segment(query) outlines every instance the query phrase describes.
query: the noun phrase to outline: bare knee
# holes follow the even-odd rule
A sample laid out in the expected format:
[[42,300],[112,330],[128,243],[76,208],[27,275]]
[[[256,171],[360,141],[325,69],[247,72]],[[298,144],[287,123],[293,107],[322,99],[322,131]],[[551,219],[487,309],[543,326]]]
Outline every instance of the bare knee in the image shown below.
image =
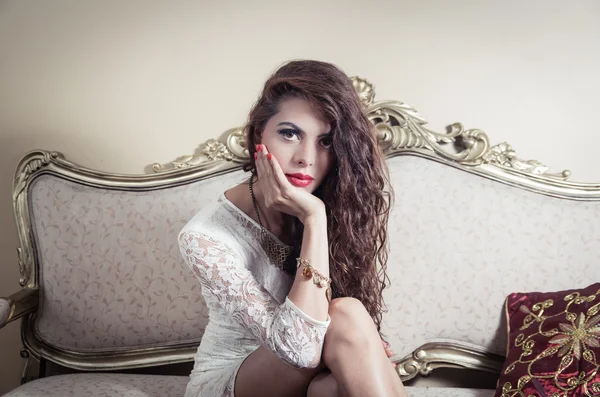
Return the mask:
[[[361,332],[374,330],[374,324],[371,317],[362,303],[358,299],[352,298],[339,298],[334,300],[330,303],[329,310],[329,314],[331,318],[331,323],[335,331],[350,331],[347,329],[345,330],[341,327],[346,327],[351,326],[360,330]],[[344,334],[348,334],[348,332],[341,332]]]
[[335,314],[349,315],[353,316],[360,315],[361,311],[366,313],[366,310],[363,304],[358,299],[350,297],[345,297],[333,299],[330,303],[329,308],[329,312]]
[[334,350],[341,347],[362,346],[379,338],[376,328],[371,317],[364,306],[359,300],[352,298],[340,298],[332,301],[329,308],[329,313],[331,322],[325,338],[324,355],[328,354],[330,350]]

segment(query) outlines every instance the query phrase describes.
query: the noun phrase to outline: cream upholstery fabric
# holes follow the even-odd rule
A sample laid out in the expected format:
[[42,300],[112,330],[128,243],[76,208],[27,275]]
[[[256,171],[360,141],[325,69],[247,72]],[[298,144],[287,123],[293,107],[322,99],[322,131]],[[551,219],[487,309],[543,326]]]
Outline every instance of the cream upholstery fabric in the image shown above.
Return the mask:
[[388,270],[392,286],[384,292],[389,312],[384,318],[384,330],[397,356],[404,356],[424,343],[432,341],[459,341],[505,355],[506,343],[502,306],[507,293],[519,291],[552,291],[583,287],[600,279],[600,202],[578,202],[544,196],[499,183],[428,160],[412,156],[403,156],[390,160],[389,165],[396,196],[396,204],[390,220],[389,234],[391,249]]
[[451,387],[407,387],[406,389],[408,396],[413,397],[493,397],[495,390],[485,389],[449,388]]
[[191,185],[140,193],[106,190],[84,186],[49,175],[42,176],[33,183],[30,195],[32,206],[35,236],[41,259],[40,290],[40,305],[34,330],[39,338],[55,346],[78,351],[94,351],[128,349],[134,347],[154,347],[189,342],[199,342],[207,322],[208,313],[201,296],[199,284],[180,256],[177,240],[178,233],[197,211],[205,205],[216,200],[216,195],[244,179],[245,174],[237,172]]
[[[99,374],[87,373],[85,374],[61,375],[35,380],[24,385],[3,396],[6,397],[36,397],[40,396],[49,397],[79,396],[92,397],[113,397],[117,396],[138,397],[182,397],[188,380],[188,376],[133,375],[123,374]],[[493,397],[494,390],[454,388],[420,387],[407,387],[407,394],[412,397]]]
[[189,377],[183,376],[139,375],[86,373],[83,374],[58,375],[31,381],[8,393],[3,397],[57,397],[74,396],[97,397],[114,397],[118,396],[137,397],[182,397]]
[[8,319],[10,308],[9,302],[6,299],[0,298],[0,327],[3,326],[7,319]]

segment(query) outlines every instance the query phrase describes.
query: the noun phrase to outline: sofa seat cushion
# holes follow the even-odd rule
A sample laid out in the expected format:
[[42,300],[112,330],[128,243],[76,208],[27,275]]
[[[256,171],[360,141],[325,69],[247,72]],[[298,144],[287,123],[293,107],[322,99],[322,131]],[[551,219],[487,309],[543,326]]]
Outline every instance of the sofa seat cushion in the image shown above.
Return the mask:
[[[61,397],[65,396],[82,397],[112,397],[116,396],[139,397],[183,397],[189,377],[185,376],[142,375],[124,374],[86,373],[78,374],[60,375],[38,379],[25,384],[3,396],[6,397]],[[406,387],[408,395],[412,397],[492,397],[495,390],[485,389],[476,389],[441,387],[410,387]]]
[[491,389],[477,389],[453,387],[412,387],[408,386],[406,389],[408,396],[413,397],[492,397],[495,391]]
[[126,374],[88,373],[51,376],[31,381],[8,393],[4,397],[62,397],[67,396],[80,397],[112,397],[116,396],[139,397],[183,397],[189,377],[185,376],[173,376]]

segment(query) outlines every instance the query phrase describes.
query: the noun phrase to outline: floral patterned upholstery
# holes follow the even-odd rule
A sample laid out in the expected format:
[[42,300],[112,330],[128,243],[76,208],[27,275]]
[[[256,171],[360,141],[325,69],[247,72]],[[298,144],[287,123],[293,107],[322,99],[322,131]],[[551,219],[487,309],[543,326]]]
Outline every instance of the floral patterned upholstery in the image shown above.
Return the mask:
[[96,374],[87,373],[83,374],[58,375],[35,380],[27,383],[7,394],[3,397],[57,397],[74,396],[97,397],[114,397],[118,396],[137,397],[180,397],[184,395],[188,377],[182,376],[112,374]]
[[116,191],[85,186],[50,175],[41,176],[32,184],[30,196],[32,206],[34,230],[41,261],[40,290],[40,304],[35,325],[36,335],[43,341],[51,345],[80,352],[90,352],[164,346],[182,343],[199,342],[208,320],[208,313],[201,296],[199,284],[180,256],[176,235],[198,210],[216,198],[216,194],[244,178],[243,174],[235,173],[189,185],[148,192]]
[[519,291],[555,291],[585,287],[592,281],[600,280],[600,202],[581,202],[544,196],[482,178],[448,166],[413,156],[402,156],[388,161],[396,197],[396,203],[390,218],[389,235],[391,249],[388,267],[390,287],[384,291],[388,312],[384,317],[384,331],[394,351],[401,358],[426,342],[456,341],[505,356],[507,342],[503,306],[506,295]]
[[413,397],[493,397],[493,390],[485,389],[450,388],[440,387],[407,387],[406,389],[408,396]]

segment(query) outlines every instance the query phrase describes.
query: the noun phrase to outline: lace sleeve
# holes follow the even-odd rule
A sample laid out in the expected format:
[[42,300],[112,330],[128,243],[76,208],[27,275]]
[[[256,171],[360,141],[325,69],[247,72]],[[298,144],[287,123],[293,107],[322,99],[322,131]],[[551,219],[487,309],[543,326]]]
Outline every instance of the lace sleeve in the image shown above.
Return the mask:
[[252,274],[241,262],[241,258],[223,243],[203,233],[183,230],[179,236],[180,250],[185,261],[199,280],[204,291],[209,293],[209,298],[213,299],[244,327],[264,346],[290,365],[299,368],[316,368],[320,362],[324,337],[330,321],[319,321],[311,318],[303,312],[287,298],[280,306],[256,280]]

